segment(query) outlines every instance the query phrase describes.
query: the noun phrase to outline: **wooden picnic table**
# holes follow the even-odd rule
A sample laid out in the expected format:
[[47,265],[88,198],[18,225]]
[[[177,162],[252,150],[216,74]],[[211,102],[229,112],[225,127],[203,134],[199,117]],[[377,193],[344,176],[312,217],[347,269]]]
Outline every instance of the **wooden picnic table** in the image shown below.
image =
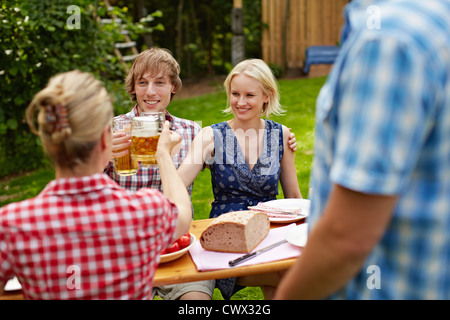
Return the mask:
[[[296,258],[275,261],[261,264],[237,267],[226,269],[207,271],[198,271],[189,253],[185,255],[178,259],[177,260],[159,265],[155,274],[153,286],[156,287],[171,284],[195,281],[216,279],[245,276],[250,275],[261,274],[270,272],[286,270],[295,262]],[[213,219],[204,219],[191,222],[190,232],[195,235],[198,239],[205,228],[210,224]],[[275,228],[286,225],[285,224],[271,224],[271,228]],[[302,223],[306,220],[303,219],[298,222],[298,224]]]
[[[158,265],[154,279],[153,287],[159,287],[164,285],[189,282],[194,281],[207,280],[261,274],[278,271],[286,270],[297,260],[294,258],[253,265],[243,266],[226,269],[209,271],[198,271],[189,253],[187,253],[176,260]],[[198,239],[205,228],[210,224],[213,219],[204,219],[192,221],[189,232],[195,235]],[[0,296],[0,300],[23,300],[23,292],[19,291],[6,292]],[[283,226],[286,224],[272,223],[270,228],[275,228]],[[305,222],[305,219],[296,222],[299,224]]]

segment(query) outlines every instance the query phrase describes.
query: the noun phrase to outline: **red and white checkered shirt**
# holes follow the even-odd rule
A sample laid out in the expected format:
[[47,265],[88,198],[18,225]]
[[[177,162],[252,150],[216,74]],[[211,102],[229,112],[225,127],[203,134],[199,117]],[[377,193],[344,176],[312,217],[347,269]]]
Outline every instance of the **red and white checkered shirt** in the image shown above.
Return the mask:
[[12,275],[16,275],[20,281],[27,299],[151,299],[153,277],[160,258],[160,252],[174,241],[178,210],[159,190],[149,189],[141,189],[136,192],[124,190],[103,173],[79,178],[70,178],[51,181],[36,198],[10,204],[0,209],[0,282],[6,282]]
[[[109,176],[122,187],[129,190],[137,190],[141,188],[150,188],[162,190],[160,175],[158,166],[146,168],[141,166],[137,174],[129,176],[119,176],[114,169],[114,165],[111,160],[103,172]],[[177,169],[180,165],[185,158],[190,148],[190,146],[194,138],[201,129],[200,125],[193,121],[172,116],[167,110],[165,112],[166,120],[170,121],[172,130],[177,133],[182,137],[180,152],[172,158],[174,164]],[[140,116],[136,106],[126,115],[131,117]],[[188,187],[189,196],[192,193],[193,185]]]

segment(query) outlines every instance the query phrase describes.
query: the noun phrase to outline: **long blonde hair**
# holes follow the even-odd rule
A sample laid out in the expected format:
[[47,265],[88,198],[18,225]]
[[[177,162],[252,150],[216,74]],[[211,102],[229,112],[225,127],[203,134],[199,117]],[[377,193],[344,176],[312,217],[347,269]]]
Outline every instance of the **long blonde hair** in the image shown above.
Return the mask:
[[[35,95],[26,111],[26,118],[31,131],[40,136],[44,149],[56,165],[66,168],[72,168],[78,164],[85,162],[91,154],[92,150],[101,137],[103,130],[111,122],[114,112],[110,96],[101,83],[90,74],[76,70],[56,75],[50,79],[48,85]],[[38,111],[37,122],[35,116]]]
[[272,71],[264,61],[260,59],[247,59],[237,64],[229,74],[224,82],[224,86],[227,94],[227,108],[223,111],[226,113],[232,113],[232,109],[230,105],[231,83],[233,77],[240,74],[244,74],[255,79],[262,85],[264,94],[268,95],[269,101],[263,105],[262,115],[268,118],[271,114],[278,115],[282,115],[284,111],[280,103],[280,99],[277,82]]

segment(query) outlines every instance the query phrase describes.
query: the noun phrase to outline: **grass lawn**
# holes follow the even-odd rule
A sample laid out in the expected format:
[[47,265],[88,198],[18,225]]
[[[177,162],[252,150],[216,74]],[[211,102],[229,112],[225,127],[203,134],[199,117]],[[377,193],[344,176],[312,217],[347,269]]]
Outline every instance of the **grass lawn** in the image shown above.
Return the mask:
[[[308,197],[308,188],[313,154],[315,101],[320,89],[325,81],[325,77],[308,79],[279,79],[281,102],[286,111],[286,115],[270,118],[275,121],[283,124],[292,129],[296,136],[298,144],[298,149],[296,153],[296,163],[297,175],[302,195],[306,198]],[[232,118],[222,113],[226,105],[226,95],[223,91],[192,98],[175,99],[168,108],[169,112],[179,117],[194,120],[203,127]],[[11,177],[0,180],[0,207],[9,203],[32,197],[39,193],[54,176],[53,169],[42,169],[15,177]],[[196,179],[192,196],[192,201],[194,209],[194,219],[204,219],[209,217],[210,207],[213,198],[209,170],[204,170]],[[263,299],[260,288],[247,288],[235,294],[232,299],[243,300],[256,300]],[[216,288],[213,299],[223,299],[220,293]],[[278,198],[283,198],[281,187]]]

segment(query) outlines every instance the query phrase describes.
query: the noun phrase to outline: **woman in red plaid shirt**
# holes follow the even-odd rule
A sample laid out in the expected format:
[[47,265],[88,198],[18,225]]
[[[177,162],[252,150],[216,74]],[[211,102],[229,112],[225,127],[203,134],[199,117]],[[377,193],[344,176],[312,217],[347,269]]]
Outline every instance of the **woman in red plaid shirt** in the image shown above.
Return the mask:
[[[192,215],[189,195],[178,175],[170,157],[171,150],[180,140],[173,137],[166,121],[158,146],[157,159],[164,191],[164,196],[159,190],[144,188],[137,191],[126,190],[101,172],[111,157],[112,140],[111,125],[113,110],[110,97],[99,81],[89,74],[78,71],[71,71],[53,77],[46,88],[36,95],[27,110],[27,120],[33,132],[38,134],[46,151],[55,164],[55,177],[36,198],[10,204],[0,209],[0,293],[8,279],[16,274],[23,287],[25,298],[32,299],[151,299],[153,277],[162,251],[188,230]],[[37,111],[38,131],[34,125]]]

